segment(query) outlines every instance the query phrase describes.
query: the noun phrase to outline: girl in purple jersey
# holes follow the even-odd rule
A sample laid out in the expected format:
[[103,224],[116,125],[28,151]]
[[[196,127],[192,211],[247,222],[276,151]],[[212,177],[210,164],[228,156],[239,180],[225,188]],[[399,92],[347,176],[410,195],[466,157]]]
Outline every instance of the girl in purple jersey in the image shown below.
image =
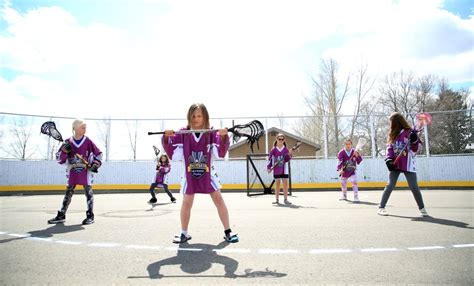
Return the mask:
[[[422,195],[418,186],[416,173],[415,162],[416,153],[420,147],[421,143],[416,131],[412,129],[404,117],[400,113],[396,112],[390,116],[390,128],[388,138],[386,157],[385,161],[389,171],[389,180],[384,190],[379,207],[378,214],[384,216],[388,215],[385,208],[391,193],[395,186],[401,172],[405,175],[408,185],[414,197],[420,211],[421,216],[429,216],[424,206]],[[400,155],[398,161],[395,159]]]
[[[224,227],[224,239],[230,243],[238,242],[238,238],[237,234],[233,234],[230,227],[228,210],[220,191],[221,186],[214,168],[213,162],[216,157],[224,158],[228,150],[230,143],[227,129],[219,129],[215,130],[211,129],[210,131],[183,133],[176,133],[172,130],[166,130],[162,140],[163,148],[172,160],[184,160],[185,168],[185,172],[181,186],[181,191],[183,194],[183,200],[180,213],[181,225],[181,232],[173,238],[173,243],[182,243],[192,238],[188,233],[188,229],[194,197],[195,193],[201,193],[210,195],[217,209],[219,217]],[[183,130],[200,130],[205,129],[209,130],[210,126],[208,110],[203,103],[192,104],[187,113],[188,126]]]
[[273,176],[276,182],[275,189],[275,195],[276,201],[272,204],[279,204],[280,183],[283,182],[284,202],[286,204],[292,204],[288,200],[288,180],[289,176],[288,167],[288,162],[290,161],[292,154],[292,149],[289,150],[286,146],[285,140],[285,136],[280,132],[276,137],[273,146],[269,154],[267,168],[268,173],[271,173],[273,170]]
[[150,186],[149,190],[152,197],[149,201],[150,204],[156,203],[157,201],[155,193],[155,188],[160,187],[158,188],[163,188],[170,198],[173,203],[177,200],[172,195],[168,188],[168,175],[171,170],[171,165],[168,157],[166,154],[162,154],[157,160],[156,173],[154,182]]
[[358,164],[360,164],[362,160],[362,156],[352,147],[352,140],[347,138],[344,142],[345,147],[340,150],[337,156],[338,160],[337,169],[341,177],[341,190],[342,192],[340,200],[347,200],[347,182],[348,180],[352,182],[352,185],[354,197],[354,202],[359,202],[358,191],[357,177],[355,172]]
[[94,203],[92,186],[93,178],[93,173],[97,173],[98,169],[101,165],[102,153],[92,140],[85,136],[86,130],[86,123],[79,119],[75,119],[72,124],[73,136],[65,140],[56,155],[59,164],[67,164],[68,167],[66,172],[67,184],[66,193],[63,200],[61,209],[58,212],[56,217],[49,220],[48,223],[54,224],[64,222],[66,218],[66,212],[71,201],[75,189],[77,185],[82,185],[84,189],[87,202],[86,218],[81,223],[85,225],[94,223],[94,216],[93,209]]

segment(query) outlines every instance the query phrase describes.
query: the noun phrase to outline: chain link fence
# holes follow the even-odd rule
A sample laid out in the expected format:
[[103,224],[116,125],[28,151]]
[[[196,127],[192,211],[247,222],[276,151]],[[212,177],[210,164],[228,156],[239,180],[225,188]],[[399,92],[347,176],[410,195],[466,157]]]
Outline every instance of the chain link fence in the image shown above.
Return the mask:
[[[367,142],[363,147],[361,152],[366,157],[378,158],[385,155],[388,127],[388,114],[376,114],[374,115],[342,116],[289,116],[265,117],[211,118],[211,125],[215,128],[230,127],[236,124],[243,124],[255,119],[261,120],[266,129],[275,127],[320,145],[322,148],[314,154],[314,158],[334,158],[343,146],[344,139],[351,138],[355,146],[360,138],[365,138]],[[87,136],[92,139],[103,152],[105,160],[118,160],[131,161],[150,160],[154,159],[153,144],[161,149],[161,135],[150,136],[146,134],[150,131],[159,131],[167,129],[177,129],[185,127],[187,123],[185,119],[124,119],[102,118],[85,118],[87,125]],[[72,137],[72,122],[74,118],[5,113],[0,113],[0,159],[6,160],[53,160],[60,143],[47,136],[40,133],[40,127],[44,121],[54,121],[63,138]],[[428,156],[474,154],[473,123],[472,109],[437,112],[430,112],[433,118],[432,126],[425,127],[421,134],[424,146],[420,152],[421,156]],[[406,115],[408,121],[412,122],[413,115]]]

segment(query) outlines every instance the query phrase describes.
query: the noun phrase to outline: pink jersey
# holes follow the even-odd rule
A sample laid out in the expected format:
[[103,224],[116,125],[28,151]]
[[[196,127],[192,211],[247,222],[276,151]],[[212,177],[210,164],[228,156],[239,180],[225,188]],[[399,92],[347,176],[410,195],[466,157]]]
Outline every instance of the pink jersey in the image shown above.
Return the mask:
[[347,178],[355,174],[356,169],[358,164],[360,164],[362,160],[362,156],[354,156],[355,149],[354,151],[353,147],[348,153],[345,148],[344,148],[339,151],[339,152],[337,156],[338,159],[337,170],[341,170],[344,166],[344,172],[342,173],[342,177]]
[[288,175],[289,171],[288,170],[288,162],[290,161],[291,157],[288,148],[284,147],[280,149],[276,146],[274,146],[271,150],[268,157],[267,170],[270,170],[273,166],[273,174],[276,175]]
[[215,129],[209,132],[201,133],[198,137],[196,133],[181,134],[177,134],[170,136],[166,143],[165,136],[162,137],[162,141],[163,147],[171,160],[184,160],[185,168],[185,172],[181,186],[181,191],[186,194],[205,193],[211,193],[221,188],[221,186],[214,168],[213,159],[218,157],[223,158],[227,152],[230,145],[229,135],[221,137]]
[[77,156],[79,155],[83,157],[89,164],[95,159],[101,160],[102,153],[96,145],[88,137],[84,136],[77,144],[73,137],[66,139],[71,144],[71,153],[64,153],[61,149],[57,152],[56,156],[59,164],[63,164],[67,163],[68,169],[67,167],[66,176],[68,180],[68,185],[92,185],[92,173],[87,169],[87,165]]
[[[413,143],[409,143],[409,137],[412,130],[410,129],[402,130],[393,143],[387,145],[386,158],[389,158],[395,161],[395,159],[401,152],[401,155],[396,164],[395,167],[397,170],[411,172],[416,172],[416,167],[415,162],[416,152],[420,149],[421,142],[419,139]],[[404,146],[408,143],[406,149],[402,150]]]
[[155,177],[155,183],[156,183],[158,187],[163,187],[164,184],[168,185],[168,176],[171,169],[171,165],[169,164],[158,164],[157,167],[157,169]]

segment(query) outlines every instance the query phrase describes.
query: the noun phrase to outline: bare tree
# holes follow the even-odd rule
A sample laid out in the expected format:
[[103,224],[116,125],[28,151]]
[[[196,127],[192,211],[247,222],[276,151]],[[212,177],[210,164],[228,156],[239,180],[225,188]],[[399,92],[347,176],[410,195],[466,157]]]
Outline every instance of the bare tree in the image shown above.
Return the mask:
[[[367,73],[368,73],[368,68],[367,64],[361,64],[356,74],[357,84],[355,92],[356,100],[354,109],[352,122],[351,125],[350,138],[354,138],[354,132],[359,120],[359,115],[361,111],[364,101],[374,85],[376,80],[369,77]],[[369,110],[371,109],[366,109]]]
[[129,122],[127,119],[126,123],[128,131],[130,145],[131,145],[133,157],[133,161],[136,161],[137,149],[137,142],[138,132],[139,122],[138,120],[134,120],[132,126],[130,126]]
[[104,118],[100,121],[96,122],[98,130],[99,130],[99,139],[105,147],[104,153],[105,157],[105,161],[109,161],[110,151],[109,153],[110,147],[110,136],[111,122],[110,118]]
[[414,116],[417,112],[424,111],[429,103],[433,100],[432,96],[434,92],[436,77],[432,75],[427,75],[417,79],[412,72],[406,73],[402,71],[386,76],[381,86],[380,90],[381,96],[380,100],[384,105],[389,107],[389,112],[399,112],[411,118],[412,122]]
[[11,126],[10,131],[13,136],[13,141],[9,143],[10,150],[5,151],[15,158],[22,160],[27,160],[25,159],[31,158],[35,151],[27,152],[29,140],[32,134],[32,124],[25,117],[20,117],[18,120],[13,118],[13,126]]
[[[330,149],[339,148],[340,127],[338,121],[338,114],[339,114],[345,98],[348,94],[349,90],[350,74],[343,80],[342,85],[339,83],[338,66],[335,60],[331,59],[324,60],[323,58],[320,65],[320,71],[316,77],[311,79],[314,86],[314,92],[310,97],[305,99],[311,111],[313,116],[316,116],[316,123],[320,126],[326,126],[326,134],[321,134],[326,136],[326,142],[332,142]],[[333,137],[335,140],[328,140]],[[324,120],[325,116],[328,120]]]

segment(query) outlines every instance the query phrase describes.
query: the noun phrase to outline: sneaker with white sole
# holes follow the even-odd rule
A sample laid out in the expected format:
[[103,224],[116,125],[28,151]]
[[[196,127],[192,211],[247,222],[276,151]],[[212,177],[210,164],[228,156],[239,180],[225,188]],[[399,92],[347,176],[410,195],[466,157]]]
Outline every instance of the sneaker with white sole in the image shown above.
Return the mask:
[[385,209],[386,208],[379,208],[377,213],[382,216],[387,216],[388,214]]
[[183,243],[189,240],[191,240],[191,235],[187,234],[186,235],[182,233],[180,234],[175,235],[173,239],[173,243],[180,244],[178,243]]
[[48,220],[48,223],[51,224],[63,223],[66,219],[65,213],[64,213],[60,211],[59,210],[56,216],[57,217],[51,218],[53,219]]
[[359,203],[360,201],[358,197],[359,196],[354,196],[353,202],[355,203]]
[[292,203],[286,199],[284,200],[284,204],[289,205],[293,204]]
[[224,238],[224,240],[230,243],[235,243],[239,241],[238,235],[236,234],[234,234],[230,233],[229,235],[225,235]]
[[423,217],[429,217],[429,215],[426,210],[427,209],[424,208],[420,209],[420,215]]

